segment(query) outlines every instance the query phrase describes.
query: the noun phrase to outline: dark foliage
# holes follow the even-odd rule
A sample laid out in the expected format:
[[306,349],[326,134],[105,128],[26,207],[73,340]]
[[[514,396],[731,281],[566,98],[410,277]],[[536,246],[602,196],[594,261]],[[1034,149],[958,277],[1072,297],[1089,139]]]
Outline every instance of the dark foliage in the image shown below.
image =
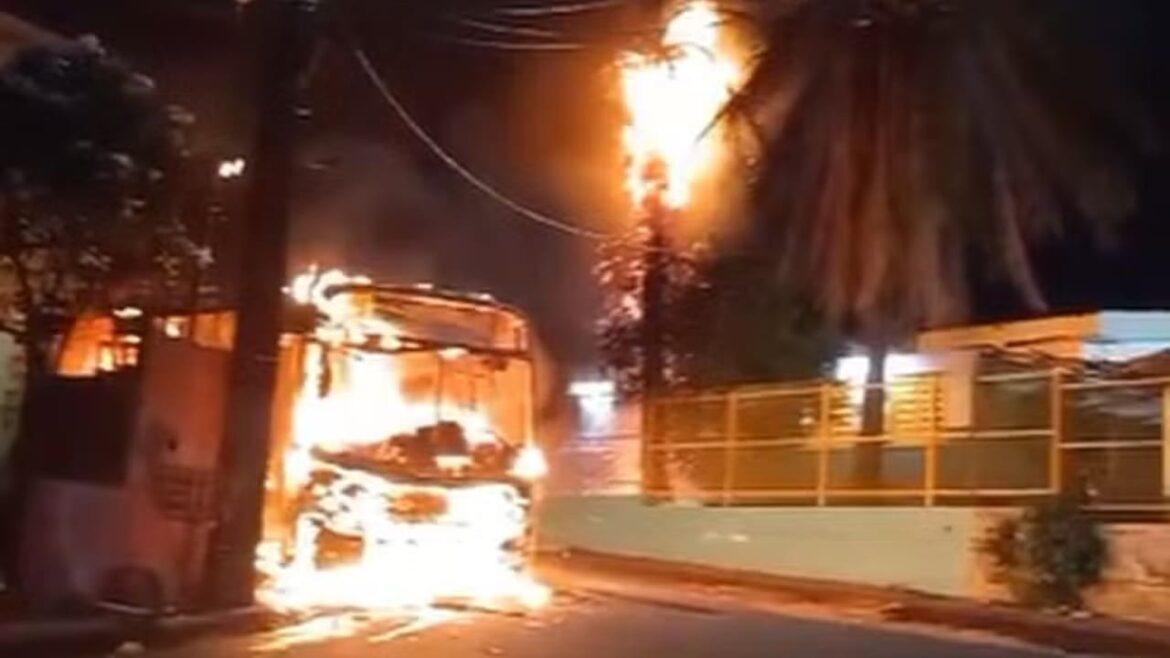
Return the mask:
[[1027,508],[1021,516],[1005,519],[992,528],[982,547],[993,561],[993,576],[1006,584],[1018,602],[1034,607],[1077,610],[1083,607],[1083,590],[1099,582],[1109,557],[1107,541],[1100,523],[1084,511],[1078,500],[1069,495]]
[[177,215],[177,199],[187,155],[184,132],[189,116],[160,102],[152,83],[106,53],[94,40],[86,39],[60,45],[26,48],[0,70],[0,208],[0,275],[4,284],[3,317],[8,326],[27,330],[32,346],[85,308],[114,304],[154,305],[181,288],[180,277],[196,254]]
[[[665,298],[665,360],[669,386],[715,386],[741,383],[816,378],[838,350],[839,342],[810,304],[777,277],[771,260],[758,253],[733,249],[717,254],[699,245],[670,257]],[[597,325],[602,353],[624,392],[635,392],[640,388],[642,337],[641,302],[644,259],[636,237],[631,241],[605,246],[597,272],[604,291],[604,314]]]
[[1045,299],[1034,278],[1030,250],[1037,242],[1057,237],[1070,222],[1084,222],[1102,243],[1133,208],[1132,161],[1154,145],[1147,122],[1107,81],[1099,62],[1059,19],[1056,0],[803,0],[774,5],[764,31],[765,46],[748,83],[732,104],[733,114],[748,115],[764,135],[765,153],[758,171],[755,200],[785,264],[810,287],[827,315],[867,342],[892,340],[921,326],[960,320],[965,316],[971,272],[999,272],[1034,309],[1042,309]]

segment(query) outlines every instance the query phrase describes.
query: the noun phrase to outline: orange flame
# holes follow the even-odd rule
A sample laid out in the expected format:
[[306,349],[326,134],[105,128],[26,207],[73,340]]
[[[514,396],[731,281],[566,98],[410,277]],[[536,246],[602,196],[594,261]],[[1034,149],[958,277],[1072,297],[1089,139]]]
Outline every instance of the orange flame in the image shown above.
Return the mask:
[[630,159],[626,183],[635,202],[641,204],[656,197],[668,207],[678,209],[689,203],[693,185],[717,161],[717,146],[704,133],[729,99],[733,87],[741,76],[742,65],[726,46],[720,27],[720,18],[713,4],[705,0],[696,0],[685,5],[668,24],[663,35],[661,54],[627,53],[620,63],[622,91],[629,118],[622,137]]
[[[387,437],[413,433],[442,421],[457,423],[471,447],[502,441],[483,412],[433,400],[412,400],[405,394],[396,356],[385,352],[401,344],[397,327],[373,313],[371,300],[353,292],[338,293],[337,286],[369,283],[369,279],[334,270],[321,272],[314,268],[294,279],[286,292],[297,301],[315,306],[322,319],[302,353],[303,380],[293,408],[290,444],[280,460],[284,499],[302,501],[294,512],[290,539],[283,545],[269,541],[258,550],[258,567],[268,578],[259,598],[277,609],[301,611],[325,608],[359,608],[367,611],[424,611],[442,598],[461,598],[483,606],[499,602],[531,607],[543,604],[549,590],[528,576],[512,547],[523,542],[527,529],[527,501],[514,484],[492,481],[453,487],[398,481],[329,461],[323,457],[386,441]],[[318,560],[319,540],[325,532],[343,536],[361,544],[356,558],[343,565],[322,566]],[[544,459],[536,445],[522,447],[509,468],[512,476],[532,481],[543,475]],[[471,458],[458,456],[435,460],[444,472],[468,467]],[[440,359],[450,361],[467,357],[466,350],[443,350]]]

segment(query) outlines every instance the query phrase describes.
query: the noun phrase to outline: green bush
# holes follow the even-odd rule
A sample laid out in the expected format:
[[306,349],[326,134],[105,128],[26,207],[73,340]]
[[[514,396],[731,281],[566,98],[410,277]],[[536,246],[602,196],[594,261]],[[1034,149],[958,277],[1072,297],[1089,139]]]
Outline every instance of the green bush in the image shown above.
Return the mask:
[[1086,513],[1076,497],[1066,496],[1027,508],[1020,516],[1003,520],[992,528],[982,547],[993,561],[993,577],[1007,585],[1015,599],[1025,605],[1034,607],[1078,610],[1083,608],[1083,590],[1099,582],[1109,557],[1107,541],[1100,522]]

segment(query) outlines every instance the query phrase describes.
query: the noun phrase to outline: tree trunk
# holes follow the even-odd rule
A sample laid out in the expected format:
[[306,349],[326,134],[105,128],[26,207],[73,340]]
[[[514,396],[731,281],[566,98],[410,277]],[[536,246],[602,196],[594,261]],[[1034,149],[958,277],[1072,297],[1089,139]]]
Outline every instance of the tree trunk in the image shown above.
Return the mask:
[[647,219],[650,235],[644,259],[645,272],[642,293],[643,318],[642,327],[642,385],[643,397],[648,400],[652,395],[659,393],[664,383],[664,328],[665,276],[663,223],[665,210],[658,202],[648,204]]
[[885,391],[883,387],[886,369],[886,358],[888,354],[888,347],[883,343],[875,343],[867,347],[868,365],[866,383],[862,404],[861,417],[861,435],[866,436],[879,436],[884,433],[885,399]]
[[[862,402],[860,435],[864,438],[879,437],[885,434],[885,408],[886,396],[884,386],[888,348],[884,341],[874,341],[868,347],[869,361],[865,389]],[[882,464],[883,442],[873,441],[856,445],[855,484],[860,487],[871,489],[880,488],[882,480]]]

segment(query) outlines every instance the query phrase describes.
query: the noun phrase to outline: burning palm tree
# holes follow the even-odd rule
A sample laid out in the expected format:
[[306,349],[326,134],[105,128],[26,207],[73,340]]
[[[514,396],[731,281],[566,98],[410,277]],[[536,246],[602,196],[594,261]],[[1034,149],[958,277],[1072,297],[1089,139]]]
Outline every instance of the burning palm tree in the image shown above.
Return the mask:
[[675,245],[676,223],[691,203],[695,185],[718,169],[726,154],[718,140],[707,138],[710,126],[742,78],[742,64],[722,26],[716,5],[705,0],[678,3],[653,48],[624,54],[619,63],[621,95],[627,112],[623,140],[627,157],[626,184],[638,223],[628,238],[603,246],[598,277],[607,290],[606,312],[600,326],[602,347],[624,387],[650,392],[667,383],[677,383],[682,358],[674,335],[688,319],[675,312],[683,296],[697,283],[696,255],[703,250],[701,245]]
[[1058,234],[1069,221],[1084,221],[1100,241],[1131,211],[1135,199],[1128,164],[1151,140],[1138,114],[1100,81],[1106,79],[1057,25],[1056,3],[1039,0],[800,0],[783,4],[766,22],[765,47],[747,83],[729,106],[735,115],[749,117],[765,138],[755,189],[757,205],[787,267],[813,291],[827,315],[868,347],[871,356],[862,422],[863,434],[882,434],[884,362],[888,347],[916,328],[957,320],[966,313],[973,265],[990,265],[1010,282],[1030,309],[1045,307],[1028,248]]
[[815,290],[826,312],[880,355],[891,341],[920,326],[956,320],[965,313],[972,265],[989,263],[1005,275],[1032,310],[1045,305],[1029,256],[1029,247],[1060,232],[1068,221],[1085,221],[1098,237],[1105,237],[1130,211],[1135,200],[1127,163],[1152,140],[1137,113],[1097,80],[1105,79],[1058,26],[1053,2],[1004,0],[803,0],[786,3],[766,20],[765,44],[748,81],[730,105],[737,115],[750,117],[765,138],[756,184],[758,208],[791,269]]

